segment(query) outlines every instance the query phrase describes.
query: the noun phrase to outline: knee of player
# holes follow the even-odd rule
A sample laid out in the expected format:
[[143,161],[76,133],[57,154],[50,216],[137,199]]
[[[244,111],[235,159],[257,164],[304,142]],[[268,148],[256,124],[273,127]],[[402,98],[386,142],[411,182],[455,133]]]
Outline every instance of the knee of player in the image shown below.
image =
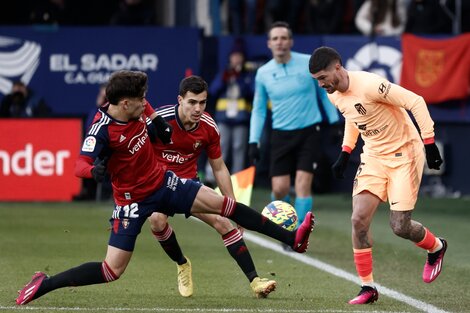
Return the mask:
[[153,213],[148,219],[150,223],[150,228],[151,226],[152,231],[156,232],[160,232],[164,230],[167,224],[167,219],[166,215],[159,213]]
[[408,224],[404,223],[397,223],[393,221],[390,221],[390,226],[394,234],[400,237],[407,239],[410,237],[410,228]]
[[351,217],[351,222],[353,229],[357,230],[358,231],[366,229],[368,229],[370,225],[367,222],[363,217],[356,215],[353,214]]
[[274,199],[278,200],[283,199],[289,194],[290,188],[289,186],[278,186],[274,187],[273,185],[272,190],[272,194],[273,192]]
[[391,228],[395,235],[407,239],[409,239],[411,234],[412,228],[411,214],[411,210],[407,210],[409,211],[391,211],[389,224]]
[[222,235],[226,234],[235,228],[232,224],[228,219],[221,216],[217,216],[214,223],[213,223],[212,227],[217,230],[218,233]]

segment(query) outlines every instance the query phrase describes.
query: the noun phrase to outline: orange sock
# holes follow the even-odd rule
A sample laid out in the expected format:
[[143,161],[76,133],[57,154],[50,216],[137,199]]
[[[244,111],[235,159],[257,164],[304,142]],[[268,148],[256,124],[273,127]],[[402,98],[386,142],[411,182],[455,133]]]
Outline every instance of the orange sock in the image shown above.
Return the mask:
[[420,242],[416,243],[417,246],[424,249],[430,251],[428,252],[433,252],[439,249],[441,245],[441,241],[436,238],[434,234],[430,232],[427,228],[423,228],[425,229],[425,235],[423,239]]
[[356,270],[360,279],[361,279],[363,285],[373,285],[373,276],[372,271],[373,265],[372,252],[372,248],[367,248],[365,249],[353,249],[354,255],[354,261],[356,266]]

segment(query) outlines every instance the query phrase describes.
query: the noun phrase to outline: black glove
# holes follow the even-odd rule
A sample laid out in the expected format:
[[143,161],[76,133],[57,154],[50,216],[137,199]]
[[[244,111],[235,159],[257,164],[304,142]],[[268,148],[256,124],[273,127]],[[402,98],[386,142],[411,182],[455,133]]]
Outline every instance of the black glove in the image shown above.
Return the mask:
[[172,126],[164,120],[164,118],[159,115],[157,115],[152,121],[154,124],[156,128],[157,137],[163,142],[161,143],[167,144],[171,142],[172,128]]
[[343,179],[344,177],[344,173],[346,169],[350,157],[350,153],[346,152],[347,151],[342,151],[339,156],[336,162],[332,165],[331,169],[332,169],[333,176],[338,179]]
[[249,161],[250,165],[254,165],[260,158],[260,150],[257,143],[250,143],[248,149],[248,153]]
[[442,158],[441,158],[439,150],[435,143],[430,143],[432,144],[425,144],[424,147],[425,145],[426,158],[428,166],[430,169],[434,169],[439,170],[440,166],[443,162]]
[[97,163],[92,169],[91,172],[93,177],[95,181],[99,183],[103,181],[106,173],[106,168],[107,158],[105,158]]

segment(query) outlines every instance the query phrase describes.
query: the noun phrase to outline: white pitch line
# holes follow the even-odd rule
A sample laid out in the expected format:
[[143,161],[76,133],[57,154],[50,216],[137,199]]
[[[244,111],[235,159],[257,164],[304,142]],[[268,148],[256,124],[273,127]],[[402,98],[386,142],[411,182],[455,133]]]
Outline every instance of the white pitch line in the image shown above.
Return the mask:
[[[42,311],[46,310],[53,311],[97,311],[120,312],[136,311],[141,312],[217,312],[266,313],[361,313],[365,311],[360,310],[356,311],[346,310],[321,310],[271,309],[254,309],[222,308],[218,309],[210,308],[160,308],[156,307],[152,308],[109,308],[57,307],[42,307],[20,306],[0,306],[0,311],[6,310],[25,311]],[[357,276],[309,256],[292,252],[285,252],[279,244],[261,237],[249,231],[244,231],[243,237],[247,240],[266,248],[287,256],[328,273],[360,285],[360,282]],[[432,305],[405,295],[399,292],[376,283],[376,285],[380,290],[380,294],[385,295],[391,298],[404,303],[424,312],[431,313],[451,313],[451,312],[440,309]],[[407,312],[371,311],[366,311],[370,313],[409,313]],[[201,221],[198,219],[192,218],[192,220]]]
[[[0,311],[4,310],[27,311],[86,311],[127,312],[135,312],[226,312],[230,313],[235,312],[246,313],[250,313],[254,312],[259,313],[362,313],[365,311],[359,310],[352,311],[348,310],[329,310],[331,309],[323,310],[322,309],[316,310],[280,309],[250,309],[228,308],[184,308],[161,308],[157,307],[151,308],[121,308],[123,307],[109,308],[104,307],[98,308],[72,307],[42,307],[20,306],[0,306]],[[369,313],[410,313],[408,312],[372,311],[371,311],[366,311]]]
[[[263,247],[285,255],[306,264],[317,268],[323,271],[336,276],[360,285],[360,282],[357,276],[328,264],[319,260],[304,254],[300,254],[293,252],[285,252],[279,244],[261,237],[251,232],[245,231],[244,234],[244,238]],[[408,296],[399,292],[376,283],[375,284],[380,292],[381,295],[385,295],[396,300],[407,304],[419,310],[430,313],[450,313],[449,311],[445,311],[432,305]]]

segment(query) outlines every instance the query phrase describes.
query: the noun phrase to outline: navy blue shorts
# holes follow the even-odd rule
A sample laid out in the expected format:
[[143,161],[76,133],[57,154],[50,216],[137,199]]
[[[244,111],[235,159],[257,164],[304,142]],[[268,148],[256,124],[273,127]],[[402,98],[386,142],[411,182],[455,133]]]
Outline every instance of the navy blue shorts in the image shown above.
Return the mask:
[[163,185],[148,197],[140,202],[133,203],[125,206],[116,205],[110,220],[112,229],[109,241],[109,245],[128,251],[133,251],[137,237],[140,232],[143,225],[149,216],[154,212],[160,212],[170,216],[177,214],[185,214],[186,218],[191,215],[190,211],[197,193],[202,185],[198,182],[193,180],[180,178],[171,171],[166,171]]

